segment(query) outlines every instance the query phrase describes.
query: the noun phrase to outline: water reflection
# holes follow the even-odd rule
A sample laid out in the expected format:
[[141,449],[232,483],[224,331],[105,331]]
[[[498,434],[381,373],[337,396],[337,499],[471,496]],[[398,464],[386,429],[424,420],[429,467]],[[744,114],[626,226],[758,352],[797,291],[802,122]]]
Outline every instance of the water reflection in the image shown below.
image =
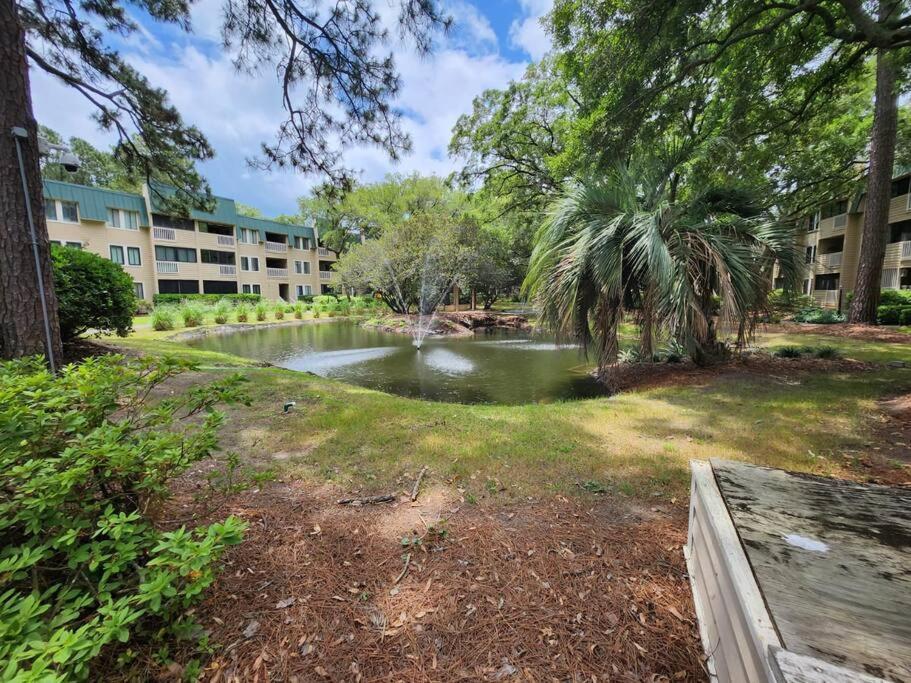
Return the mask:
[[267,328],[189,342],[195,346],[270,362],[294,370],[304,371],[391,393],[430,400],[469,403],[528,403],[596,396],[602,392],[587,373],[588,366],[578,347],[556,343],[550,337],[509,330],[498,330],[467,337],[426,338],[422,350],[414,348],[409,337],[361,327],[348,321]]

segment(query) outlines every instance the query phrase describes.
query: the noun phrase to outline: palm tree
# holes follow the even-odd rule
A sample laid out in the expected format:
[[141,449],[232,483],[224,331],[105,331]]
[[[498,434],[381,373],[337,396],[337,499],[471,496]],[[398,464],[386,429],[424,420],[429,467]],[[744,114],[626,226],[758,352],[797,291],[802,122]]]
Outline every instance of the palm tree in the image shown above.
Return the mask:
[[609,383],[609,368],[616,362],[619,349],[617,331],[625,309],[633,307],[639,313],[641,353],[650,358],[653,352],[653,333],[659,330],[683,343],[696,363],[705,363],[720,353],[714,309],[722,323],[736,329],[739,344],[748,340],[771,287],[771,270],[777,260],[782,276],[794,284],[801,278],[803,263],[795,246],[793,225],[759,209],[748,193],[725,187],[713,187],[678,198],[679,184],[662,159],[648,158],[616,167],[602,180],[574,183],[554,204],[547,220],[538,233],[525,288],[540,304],[543,322],[562,335],[574,337],[587,348],[595,347],[600,376]]

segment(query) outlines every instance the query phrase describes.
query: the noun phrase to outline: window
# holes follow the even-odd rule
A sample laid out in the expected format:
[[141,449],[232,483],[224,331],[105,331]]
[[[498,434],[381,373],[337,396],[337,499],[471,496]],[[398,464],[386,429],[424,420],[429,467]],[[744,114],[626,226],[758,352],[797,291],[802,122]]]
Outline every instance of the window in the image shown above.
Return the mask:
[[56,201],[52,199],[45,199],[45,204],[46,220],[57,220],[57,214]]
[[295,248],[302,250],[311,249],[311,243],[309,238],[298,236],[294,236],[294,244]]
[[840,274],[836,273],[837,274],[821,274],[816,276],[814,289],[818,291],[821,290],[830,291],[839,289],[840,278]]
[[890,224],[890,243],[902,242],[907,241],[911,241],[911,220]]
[[231,226],[212,223],[200,223],[199,228],[200,232],[206,232],[204,233],[230,236],[234,236],[234,230]]
[[115,263],[123,266],[125,262],[124,257],[124,249],[122,246],[112,245],[109,247],[110,253],[110,259]]
[[139,282],[134,282],[133,285],[134,295],[139,299],[144,299],[144,287],[143,283]]
[[259,272],[259,261],[258,257],[251,257],[241,256],[241,271],[248,271]]
[[65,247],[72,248],[80,250],[82,249],[82,243],[77,241],[67,241],[63,243]]
[[221,251],[205,249],[200,249],[200,259],[202,263],[226,265],[235,265],[235,254],[232,252]]
[[805,256],[805,263],[810,264],[815,260],[816,252],[816,245],[812,246],[807,246]]
[[192,219],[178,217],[168,216],[162,214],[152,213],[152,225],[158,227],[164,227],[192,231],[196,230]]
[[294,262],[295,266],[295,273],[300,274],[310,274],[310,263],[305,261],[298,261],[300,260]]
[[261,294],[261,288],[259,284],[242,284],[242,292],[246,294]]
[[893,181],[891,185],[891,197],[894,198],[901,195],[908,194],[911,189],[911,176],[907,176]]
[[165,280],[163,279],[158,281],[158,292],[164,294],[199,294],[199,283],[195,280]]
[[50,240],[50,244],[56,246],[61,246],[61,242],[58,240]]
[[127,261],[129,265],[134,266],[141,266],[141,250],[137,247],[127,247]]
[[78,206],[75,202],[65,201],[60,202],[62,217],[62,221],[73,222],[79,222],[78,213]]
[[107,223],[108,227],[132,230],[139,230],[139,215],[137,212],[113,208],[107,208]]
[[311,295],[312,293],[312,286],[310,285],[304,285],[304,294],[307,295]]
[[901,290],[907,290],[911,289],[911,268],[900,268],[900,280],[899,285]]
[[824,206],[821,211],[821,218],[824,219],[830,218],[837,215],[843,214],[847,212],[847,200],[841,200],[839,201],[832,202]]
[[259,244],[259,239],[258,230],[247,228],[240,228],[240,232],[239,241],[246,244]]
[[196,250],[194,249],[155,245],[155,257],[157,261],[172,261],[193,263],[197,262]]
[[237,283],[233,281],[203,281],[203,292],[207,294],[237,294]]
[[808,218],[807,228],[807,232],[813,232],[818,230],[820,217],[820,213],[817,212]]

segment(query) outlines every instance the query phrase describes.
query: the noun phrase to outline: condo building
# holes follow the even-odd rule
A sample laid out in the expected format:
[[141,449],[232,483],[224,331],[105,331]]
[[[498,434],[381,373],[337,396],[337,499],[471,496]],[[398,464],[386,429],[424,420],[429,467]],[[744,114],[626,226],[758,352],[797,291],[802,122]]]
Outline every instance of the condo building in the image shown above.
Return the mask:
[[305,295],[329,293],[335,277],[331,268],[336,259],[334,252],[320,245],[316,225],[294,225],[239,215],[233,199],[216,196],[213,212],[191,211],[188,217],[168,215],[158,194],[145,185],[141,195],[47,180],[43,184],[48,231],[51,243],[92,251],[119,264],[132,277],[137,297],[151,301],[155,293],[182,294],[208,293],[212,294],[255,293],[269,299],[293,300]]
[[[800,243],[804,250],[808,269],[802,292],[811,296],[823,307],[846,309],[848,295],[854,288],[858,269],[865,203],[864,196],[853,200],[842,200],[829,203],[805,221],[800,236]],[[911,172],[897,177],[892,181],[887,242],[882,274],[882,289],[911,289]]]

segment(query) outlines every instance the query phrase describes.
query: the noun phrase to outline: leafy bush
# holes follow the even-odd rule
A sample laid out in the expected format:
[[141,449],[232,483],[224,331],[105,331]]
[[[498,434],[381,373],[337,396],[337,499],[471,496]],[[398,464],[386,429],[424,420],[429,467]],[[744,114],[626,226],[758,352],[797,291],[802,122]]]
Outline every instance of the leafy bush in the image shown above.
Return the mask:
[[685,346],[677,339],[670,339],[662,350],[661,355],[666,363],[679,363],[684,361],[687,357],[687,351]]
[[892,304],[886,305],[880,305],[877,310],[877,322],[881,324],[891,325],[906,324],[901,321],[911,319],[911,304],[900,305]]
[[261,300],[261,295],[248,293],[230,294],[164,294],[160,293],[153,296],[153,301],[155,305],[170,304],[180,304],[184,302],[191,301],[201,303],[216,304],[221,300],[226,300],[235,303],[239,303],[244,302],[250,304],[254,304]]
[[218,324],[223,324],[227,323],[231,308],[231,303],[223,299],[218,302],[213,312],[214,316],[214,322]]
[[773,321],[779,321],[800,311],[819,308],[812,296],[787,291],[782,289],[776,289],[769,293],[768,300],[768,305],[770,317]]
[[813,355],[818,358],[823,359],[837,359],[841,357],[841,353],[838,348],[830,345],[823,345],[813,349]]
[[303,302],[299,301],[294,304],[293,309],[295,319],[302,319],[303,315],[306,310],[306,306]]
[[904,325],[911,325],[911,307],[907,307],[901,312],[900,317],[899,324]]
[[188,302],[181,306],[180,313],[185,327],[193,327],[201,325],[204,323],[205,311],[199,304]]
[[880,305],[911,306],[911,290],[890,290],[881,290]]
[[313,297],[312,302],[319,305],[324,306],[334,305],[338,303],[338,299],[334,296],[330,295],[317,295]]
[[58,376],[50,375],[38,358],[0,363],[0,655],[2,680],[63,681],[88,678],[92,660],[111,646],[154,632],[164,635],[192,632],[194,625],[185,612],[215,579],[222,551],[241,540],[245,523],[234,517],[196,529],[158,530],[147,515],[168,496],[168,482],[214,451],[223,415],[215,410],[218,403],[242,401],[239,375],[148,405],[148,396],[164,381],[195,366],[172,359],[126,361],[120,356],[107,356],[64,367]]
[[136,298],[136,304],[134,312],[134,315],[147,315],[151,313],[153,309],[153,305],[145,299]]
[[810,308],[799,310],[794,316],[794,320],[801,323],[820,324],[830,324],[841,323],[845,321],[845,316],[834,309]]
[[622,349],[618,354],[618,362],[626,364],[637,363],[642,360],[639,350],[635,348]]
[[313,315],[314,318],[321,318],[322,308],[323,307],[318,304],[314,303],[312,307]]
[[125,336],[132,330],[132,318],[136,309],[136,298],[134,294],[132,278],[117,264],[89,251],[67,248],[53,247],[51,253],[53,275],[58,303],[58,311],[61,335],[64,341],[71,340],[91,329],[104,333],[115,333],[120,336]]
[[239,303],[235,308],[236,317],[238,322],[247,322],[250,314],[250,310],[249,306],[244,303]]
[[261,301],[255,305],[254,310],[255,316],[258,321],[264,321],[267,319],[268,307],[266,303]]
[[273,313],[275,320],[283,320],[284,318],[286,305],[283,301],[279,301],[274,304]]
[[175,313],[172,307],[158,307],[153,310],[151,321],[153,328],[158,331],[164,331],[174,329],[176,317]]
[[775,351],[773,355],[780,358],[800,358],[802,355],[802,349],[797,346],[790,345],[781,347]]

